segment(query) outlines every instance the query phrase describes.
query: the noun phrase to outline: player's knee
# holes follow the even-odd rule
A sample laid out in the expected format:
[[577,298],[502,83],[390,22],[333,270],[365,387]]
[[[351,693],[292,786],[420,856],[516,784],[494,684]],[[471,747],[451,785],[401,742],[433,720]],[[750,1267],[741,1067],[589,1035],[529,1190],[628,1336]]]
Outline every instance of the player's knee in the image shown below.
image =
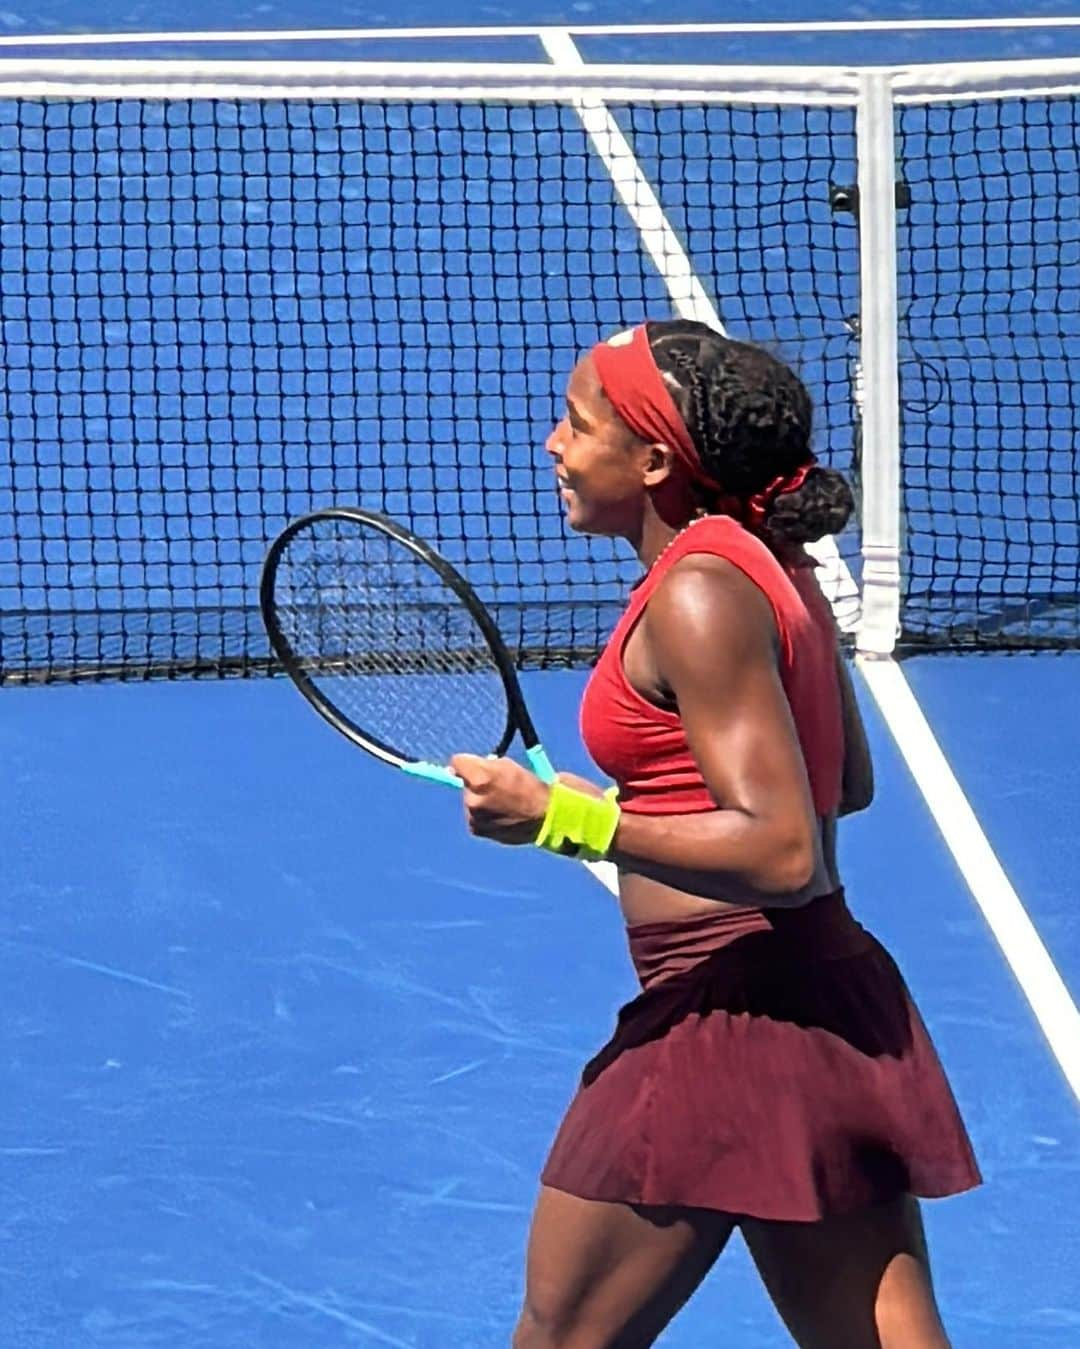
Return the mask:
[[577,1309],[559,1288],[535,1283],[529,1286],[513,1340],[513,1349],[562,1349],[577,1342]]
[[557,1343],[548,1337],[543,1327],[532,1313],[527,1304],[522,1310],[512,1340],[512,1349],[545,1349]]
[[512,1340],[512,1349],[556,1349],[560,1344],[560,1340],[552,1337],[548,1330],[526,1305],[522,1310]]

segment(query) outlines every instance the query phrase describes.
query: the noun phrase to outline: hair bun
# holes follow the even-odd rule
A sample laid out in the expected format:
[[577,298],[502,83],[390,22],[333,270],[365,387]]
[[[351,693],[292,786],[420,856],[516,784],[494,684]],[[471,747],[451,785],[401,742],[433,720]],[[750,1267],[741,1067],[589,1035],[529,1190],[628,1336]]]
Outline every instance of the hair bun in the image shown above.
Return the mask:
[[775,499],[766,517],[766,527],[776,538],[793,543],[810,543],[843,530],[854,510],[854,497],[846,478],[836,470],[815,465],[797,491],[783,493]]

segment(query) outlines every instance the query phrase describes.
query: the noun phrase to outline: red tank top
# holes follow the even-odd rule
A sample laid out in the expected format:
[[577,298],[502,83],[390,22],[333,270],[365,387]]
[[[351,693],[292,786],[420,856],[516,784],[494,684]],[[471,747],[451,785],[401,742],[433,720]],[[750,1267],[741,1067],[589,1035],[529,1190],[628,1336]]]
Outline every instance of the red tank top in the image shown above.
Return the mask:
[[701,812],[718,808],[695,761],[678,714],[654,706],[630,685],[623,668],[623,650],[629,636],[661,580],[679,560],[693,553],[710,553],[731,562],[759,587],[771,604],[779,637],[779,671],[800,741],[815,806],[820,817],[835,811],[840,801],[844,745],[841,697],[836,669],[835,632],[830,612],[810,566],[786,569],[762,541],[727,516],[710,516],[697,521],[676,537],[639,584],[590,677],[581,703],[581,733],[586,746],[598,767],[618,784],[620,806],[630,812],[661,815]]

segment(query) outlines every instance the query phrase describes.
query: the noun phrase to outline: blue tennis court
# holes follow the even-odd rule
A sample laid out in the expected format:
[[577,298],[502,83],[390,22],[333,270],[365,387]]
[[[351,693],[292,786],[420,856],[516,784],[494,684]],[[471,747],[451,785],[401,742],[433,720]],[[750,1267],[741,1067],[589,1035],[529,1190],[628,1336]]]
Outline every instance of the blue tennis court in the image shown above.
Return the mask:
[[[496,1345],[506,1342],[519,1292],[521,1250],[538,1167],[582,1061],[600,1041],[633,982],[611,897],[586,873],[540,856],[467,841],[450,795],[404,784],[324,729],[283,682],[9,689],[0,706],[12,797],[2,825],[9,898],[3,965],[10,1006],[4,1058],[11,1110],[3,1137],[11,1291],[5,1315],[12,1344]],[[1070,1345],[1076,1330],[1075,1101],[886,734],[874,724],[882,804],[847,830],[844,861],[856,910],[892,946],[925,1010],[972,1131],[988,1183],[972,1197],[927,1207],[942,1300],[958,1345]],[[912,676],[1062,972],[1075,988],[1080,952],[1071,892],[1078,852],[1068,802],[1076,777],[1071,699],[1077,658],[926,660]],[[781,1345],[785,1339],[737,1243],[664,1342],[701,1345],[723,1324],[740,1345]],[[558,763],[585,768],[572,730],[579,675],[530,675],[527,691]],[[1028,707],[1023,766],[1013,743],[988,744],[1003,708]]]
[[[452,794],[424,789],[333,736],[280,679],[65,683],[0,690],[0,737],[10,789],[0,820],[6,902],[0,954],[9,1012],[3,1027],[3,1089],[10,1106],[0,1133],[6,1290],[0,1342],[26,1348],[401,1345],[410,1349],[487,1349],[508,1342],[538,1168],[583,1063],[634,989],[620,921],[610,893],[584,870],[523,850],[499,850],[466,837]],[[574,319],[583,286],[639,247],[571,112],[519,127],[484,163],[496,181],[521,170],[524,153],[539,183],[545,136],[580,137],[568,206],[539,193],[526,220],[483,188],[424,199],[441,146],[465,158],[480,144],[481,127],[440,125],[436,107],[395,158],[393,117],[374,131],[386,137],[385,180],[417,198],[415,245],[392,262],[409,295],[369,294],[361,332],[346,291],[346,253],[378,246],[379,215],[350,216],[348,161],[363,116],[297,128],[238,105],[215,137],[257,135],[268,166],[261,214],[237,167],[217,157],[213,190],[200,197],[198,104],[171,131],[167,113],[140,130],[139,173],[195,204],[186,239],[156,217],[124,218],[124,111],[114,102],[114,136],[0,99],[0,224],[24,231],[4,252],[6,414],[32,421],[36,458],[10,465],[13,514],[33,495],[48,502],[20,567],[11,540],[0,540],[4,658],[45,628],[11,613],[41,610],[47,589],[67,591],[49,656],[154,665],[180,630],[183,660],[243,660],[258,622],[248,592],[265,519],[283,520],[314,492],[340,491],[350,447],[378,435],[388,462],[349,485],[436,522],[439,492],[455,492],[456,524],[442,540],[502,604],[524,594],[526,642],[554,584],[562,639],[573,649],[587,613],[609,617],[634,571],[603,557],[598,583],[581,602],[573,556],[554,546],[555,501],[539,502],[519,538],[515,496],[563,367],[528,368],[522,352],[533,342],[568,358],[595,324],[622,320],[625,303],[601,288],[587,320]],[[949,1070],[987,1181],[970,1197],[926,1206],[940,1297],[956,1346],[1065,1349],[1080,1342],[1077,1116],[1068,1051],[1080,988],[1080,928],[1072,891],[1080,863],[1080,653],[921,655],[900,666],[1067,994],[1032,1005],[1027,940],[951,800],[928,790],[921,725],[879,713],[881,671],[869,661],[860,688],[878,765],[878,803],[843,831],[843,866],[854,912],[894,950]],[[686,152],[666,167],[665,125],[624,124],[725,320],[764,341],[773,333],[810,363],[828,433],[850,438],[849,333],[859,262],[848,235],[782,259],[799,308],[762,290],[724,294],[724,279],[779,267],[770,228],[745,206],[744,183],[716,184],[735,223],[710,232],[701,217],[709,201]],[[914,313],[907,413],[922,467],[909,542],[912,575],[957,563],[960,589],[922,592],[929,623],[962,593],[966,566],[992,530],[970,508],[984,484],[973,463],[947,483],[939,468],[952,408],[980,403],[979,370],[935,387],[957,341],[938,304]],[[1080,28],[688,38],[581,37],[586,61],[792,61],[795,64],[1076,55]],[[788,1342],[738,1241],[661,1343],[695,1349],[713,1343],[755,1348]],[[1011,380],[994,373],[1011,408],[1037,361],[1044,419],[1076,402],[1063,273],[1038,275],[1034,319]],[[589,771],[575,728],[581,670],[528,670],[526,693],[556,765]],[[349,57],[543,60],[529,36],[345,42]],[[385,15],[276,6],[227,16],[236,29],[447,22],[421,3]],[[798,145],[811,170],[838,136],[826,113],[775,124],[679,126],[680,143],[741,135]],[[342,59],[344,41],[153,42],[145,56]],[[289,256],[275,255],[274,154],[335,156],[287,221]],[[959,452],[1000,435],[1002,495],[1019,515],[1024,417],[964,427]],[[44,177],[22,167],[17,192],[10,148],[53,136],[71,156],[68,220]],[[1069,538],[1077,503],[1067,446],[1047,453],[1039,523]],[[466,299],[444,289],[455,249],[479,245],[443,235],[425,256],[424,230],[481,230],[490,270]],[[1010,576],[1037,573],[1044,541],[1038,531],[989,541],[1004,604]],[[625,11],[593,4],[572,15],[488,6],[467,21],[500,24],[627,22]],[[498,418],[509,466],[495,479],[453,439],[459,426]],[[455,325],[464,315],[503,342],[490,369],[455,365]],[[372,395],[354,359],[393,349],[381,421],[364,424],[355,401]],[[68,5],[0,17],[9,38],[77,32]],[[514,275],[514,312],[506,318],[498,262],[535,229],[545,267]],[[419,488],[405,485],[406,427],[420,402],[435,449]],[[72,283],[70,319],[34,310],[45,253]],[[157,283],[188,276],[183,250],[215,248],[220,294]],[[1068,550],[1056,557],[1040,614],[1052,627],[1073,621],[1075,596],[1060,599]],[[94,12],[99,33],[176,29],[175,16]],[[199,421],[206,449],[193,499],[182,436],[160,421]],[[805,192],[769,198],[788,227],[817,228]],[[81,522],[131,509],[142,533],[105,540]],[[647,259],[632,262],[643,307],[668,301],[663,278]],[[1007,307],[1007,282],[989,238],[980,282]],[[168,186],[165,151],[187,136],[190,183]],[[912,126],[913,157],[931,159],[943,125]],[[935,258],[946,298],[963,295],[971,274]],[[933,493],[947,487],[960,524],[944,542]],[[445,329],[409,350],[432,303],[445,304]],[[323,353],[319,368],[292,369],[277,353],[293,346]],[[1053,215],[1032,214],[1030,248],[1052,243]],[[194,538],[173,538],[180,493],[196,524]],[[116,55],[106,44],[72,42],[51,55]],[[126,476],[105,483],[106,445],[118,446]],[[912,234],[914,272],[929,272],[926,235]],[[184,27],[222,27],[221,12],[187,12]],[[197,355],[212,384],[184,387]],[[98,191],[80,189],[80,169],[96,168]],[[163,463],[142,461],[151,444],[171,447]],[[657,19],[658,6],[639,0],[634,19]],[[73,556],[58,549],[66,525],[77,537]],[[124,615],[124,593],[139,592],[138,612]]]

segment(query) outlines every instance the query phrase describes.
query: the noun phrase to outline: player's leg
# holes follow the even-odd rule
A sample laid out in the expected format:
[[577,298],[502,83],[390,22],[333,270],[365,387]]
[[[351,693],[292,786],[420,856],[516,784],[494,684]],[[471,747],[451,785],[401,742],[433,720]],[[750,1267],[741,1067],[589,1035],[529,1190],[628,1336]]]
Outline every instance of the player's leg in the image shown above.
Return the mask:
[[922,1222],[917,1202],[908,1195],[890,1203],[817,1223],[784,1223],[743,1220],[740,1226],[752,1256],[776,1308],[801,1349],[950,1349],[935,1301]]
[[525,1302],[513,1342],[514,1349],[647,1349],[694,1291],[724,1247],[735,1223],[729,1216],[704,1210],[647,1208],[585,1200],[545,1186],[539,1197],[529,1243]]

